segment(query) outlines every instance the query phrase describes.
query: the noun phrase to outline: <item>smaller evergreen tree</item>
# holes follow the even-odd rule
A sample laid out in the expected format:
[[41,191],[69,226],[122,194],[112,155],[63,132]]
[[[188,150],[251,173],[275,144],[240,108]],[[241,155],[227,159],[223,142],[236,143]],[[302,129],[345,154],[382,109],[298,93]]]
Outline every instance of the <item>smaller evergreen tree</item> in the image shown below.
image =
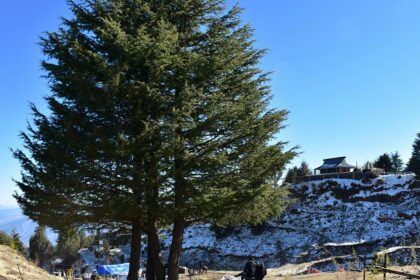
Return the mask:
[[309,167],[308,163],[306,161],[302,161],[300,166],[298,170],[298,174],[299,176],[303,176],[312,175],[312,172],[310,168]]
[[75,229],[64,229],[59,231],[59,235],[57,240],[56,253],[57,256],[63,259],[63,263],[71,265],[75,261],[77,257],[78,251],[81,247],[81,240],[79,232]]
[[0,245],[2,245],[11,246],[12,242],[12,238],[5,232],[4,231],[0,231]]
[[311,171],[307,162],[303,161],[299,167],[295,166],[289,169],[287,173],[286,174],[284,181],[287,183],[295,183],[297,178],[301,176],[303,176],[312,175],[312,171]]
[[415,173],[418,178],[420,178],[420,133],[417,133],[417,136],[413,144],[413,149],[412,154],[407,165],[406,171],[413,172]]
[[387,153],[383,153],[385,154],[380,155],[373,165],[374,167],[383,169],[385,172],[389,172],[392,171],[392,163],[391,158]]
[[391,163],[392,167],[391,171],[394,172],[401,172],[403,169],[403,160],[401,158],[400,154],[396,151],[395,153],[391,153]]
[[289,168],[286,174],[284,181],[287,183],[295,183],[296,180],[299,175],[298,174],[298,167],[296,166],[291,167],[293,168]]
[[29,241],[29,258],[39,266],[44,267],[52,255],[52,246],[46,235],[45,228],[44,226],[37,226],[34,233],[31,237]]
[[4,245],[8,246],[13,249],[21,253],[22,254],[24,254],[25,248],[23,244],[20,239],[20,237],[18,233],[16,233],[15,229],[13,229],[10,235],[3,231],[0,231],[0,245]]
[[368,170],[372,169],[373,165],[370,161],[366,161],[362,166],[362,170],[364,170],[368,169]]
[[11,234],[11,242],[12,246],[11,247],[22,254],[24,254],[25,249],[24,245],[21,240],[19,235],[14,228]]
[[[93,235],[86,235],[85,232],[81,231],[79,232],[80,244],[80,248],[87,248],[91,246],[94,242],[95,240],[95,236]],[[127,240],[126,244],[130,241],[128,240]]]

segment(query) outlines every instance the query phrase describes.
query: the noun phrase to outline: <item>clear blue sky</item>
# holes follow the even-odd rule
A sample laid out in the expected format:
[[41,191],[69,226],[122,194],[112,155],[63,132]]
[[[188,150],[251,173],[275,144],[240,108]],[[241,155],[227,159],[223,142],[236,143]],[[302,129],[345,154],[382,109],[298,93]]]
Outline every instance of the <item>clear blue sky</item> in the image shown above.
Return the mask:
[[[420,1],[412,0],[396,1],[392,0],[350,1],[322,0],[313,1],[293,0],[238,0],[239,4],[245,8],[243,20],[255,28],[256,46],[270,50],[260,66],[265,70],[274,72],[271,83],[274,96],[272,106],[289,110],[288,128],[279,134],[279,138],[300,146],[303,153],[294,163],[305,159],[312,168],[320,164],[323,158],[346,155],[350,163],[361,163],[376,158],[380,153],[399,151],[406,162],[409,157],[414,136],[420,129]],[[0,13],[0,204],[12,203],[11,194],[16,188],[10,178],[19,176],[19,165],[11,156],[9,147],[18,147],[22,144],[18,137],[19,131],[25,129],[26,121],[30,119],[28,103],[33,102],[41,108],[46,108],[41,97],[49,92],[46,81],[41,78],[40,61],[42,57],[37,41],[42,32],[55,30],[60,22],[58,17],[70,15],[65,0],[4,1]]]

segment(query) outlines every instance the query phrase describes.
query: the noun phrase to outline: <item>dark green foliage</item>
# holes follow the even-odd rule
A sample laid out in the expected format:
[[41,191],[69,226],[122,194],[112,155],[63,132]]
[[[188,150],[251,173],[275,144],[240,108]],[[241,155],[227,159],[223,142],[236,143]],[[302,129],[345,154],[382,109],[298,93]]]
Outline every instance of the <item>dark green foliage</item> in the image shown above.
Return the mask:
[[[80,242],[80,248],[87,248],[91,246],[94,242],[95,240],[95,236],[93,235],[87,235],[82,231],[79,232]],[[127,244],[128,242],[124,243]]]
[[391,171],[394,172],[399,172],[403,171],[404,164],[402,159],[401,158],[400,154],[396,151],[395,153],[391,153],[391,163],[392,167]]
[[417,133],[417,136],[415,140],[414,140],[412,153],[407,165],[406,170],[407,171],[414,172],[419,179],[420,177],[420,133]]
[[22,242],[18,233],[14,230],[13,230],[11,234],[12,244],[11,242],[11,247],[16,250],[22,254],[24,254],[25,250],[24,244]]
[[391,172],[393,167],[392,164],[391,157],[386,153],[382,154],[384,155],[379,156],[377,160],[375,161],[373,165],[374,167],[383,169],[386,172]]
[[362,166],[362,170],[369,170],[373,168],[373,164],[369,161],[366,161]]
[[302,176],[312,175],[312,171],[309,167],[308,163],[306,161],[302,161],[300,166],[299,169],[299,175]]
[[[86,1],[69,2],[75,18],[64,20],[58,32],[47,33],[41,43],[46,59],[42,64],[52,92],[46,99],[51,113],[48,117],[32,106],[34,124],[21,135],[28,153],[16,149],[14,155],[20,162],[24,172],[17,183],[23,193],[14,195],[25,213],[33,219],[57,229],[83,225],[104,224],[116,226],[132,224],[138,239],[140,230],[155,231],[158,220],[160,226],[172,223],[180,235],[173,239],[180,243],[184,227],[199,220],[225,225],[240,223],[258,223],[281,212],[285,206],[285,190],[278,185],[278,178],[285,166],[296,154],[294,150],[285,150],[286,142],[276,139],[287,116],[287,110],[269,109],[271,94],[268,75],[257,68],[265,51],[254,48],[251,28],[240,22],[240,9],[235,6],[227,11],[223,0],[129,0]],[[171,252],[170,271],[180,252],[179,243]]]
[[125,230],[121,231],[111,231],[106,234],[106,239],[108,242],[110,246],[119,246],[127,244],[129,241],[129,232],[128,232]]
[[2,231],[0,231],[0,245],[5,245],[10,246],[12,243],[12,239],[6,232]]
[[74,229],[67,229],[65,230],[60,230],[57,241],[56,250],[56,255],[63,260],[64,264],[72,265],[77,258],[78,250],[82,248],[80,234]]
[[36,263],[41,267],[47,264],[51,257],[53,252],[53,248],[51,244],[46,235],[44,226],[37,226],[34,233],[31,237],[29,241],[29,258]]
[[24,254],[25,250],[25,248],[22,242],[21,242],[19,234],[15,232],[15,230],[14,229],[10,235],[3,231],[0,231],[0,245],[5,245],[10,247],[13,249],[14,249],[22,254]]
[[296,166],[291,167],[293,168],[289,168],[286,174],[284,181],[287,183],[291,183],[291,184],[296,182],[297,177],[299,177],[299,168]]
[[285,177],[284,181],[288,183],[295,183],[297,178],[301,176],[303,176],[312,175],[312,171],[310,169],[308,165],[305,161],[302,161],[301,165],[299,167],[295,166],[289,169]]
[[250,225],[250,229],[252,234],[255,235],[260,235],[266,231],[268,227],[268,224],[265,222],[262,223],[254,225]]
[[240,229],[233,226],[223,227],[212,225],[210,229],[214,232],[216,239],[220,240],[236,233],[234,232],[237,230],[241,231],[240,230]]

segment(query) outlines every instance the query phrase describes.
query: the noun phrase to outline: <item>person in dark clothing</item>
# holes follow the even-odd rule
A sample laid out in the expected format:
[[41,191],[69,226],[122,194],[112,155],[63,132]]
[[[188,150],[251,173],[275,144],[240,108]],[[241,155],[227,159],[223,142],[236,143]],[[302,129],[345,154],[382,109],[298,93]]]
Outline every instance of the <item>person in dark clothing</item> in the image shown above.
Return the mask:
[[255,280],[255,275],[256,267],[257,263],[253,257],[249,257],[247,262],[246,262],[243,270],[244,271],[237,275],[235,275],[236,277],[241,276],[241,280]]
[[265,263],[259,262],[256,264],[255,275],[255,280],[263,280],[263,279],[267,274],[267,270],[264,264]]

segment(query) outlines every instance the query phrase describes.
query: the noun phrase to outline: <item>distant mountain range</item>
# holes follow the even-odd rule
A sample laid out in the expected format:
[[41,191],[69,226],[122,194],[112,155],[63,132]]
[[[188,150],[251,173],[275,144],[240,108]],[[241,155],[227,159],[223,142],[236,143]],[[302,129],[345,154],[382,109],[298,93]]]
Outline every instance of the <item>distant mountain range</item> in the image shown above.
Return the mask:
[[[23,214],[20,208],[16,207],[17,208],[0,208],[0,230],[4,231],[9,234],[14,230],[19,234],[23,243],[27,246],[29,245],[29,240],[35,229],[37,225],[36,223],[24,215]],[[49,229],[47,231],[47,236],[54,245],[56,243],[57,235],[56,233]]]

